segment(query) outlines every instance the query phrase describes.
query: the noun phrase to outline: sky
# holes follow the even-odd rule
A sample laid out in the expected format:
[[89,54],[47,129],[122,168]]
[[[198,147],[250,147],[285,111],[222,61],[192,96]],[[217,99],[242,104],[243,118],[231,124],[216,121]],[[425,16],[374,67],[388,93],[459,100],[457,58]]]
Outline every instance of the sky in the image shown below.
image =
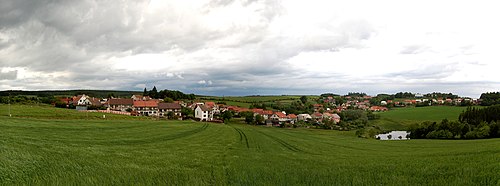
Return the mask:
[[500,30],[498,5],[497,1],[423,0],[417,1],[395,0],[365,1],[309,0],[305,1],[283,0],[153,0],[149,1],[105,0],[2,0],[0,4],[0,90],[56,90],[65,89],[141,90],[155,86],[159,89],[180,90],[187,93],[224,96],[245,95],[319,94],[329,92],[340,94],[351,92],[364,92],[371,95],[409,91],[416,93],[450,92],[464,96],[479,97],[482,92],[500,91],[500,56],[497,50],[500,43]]

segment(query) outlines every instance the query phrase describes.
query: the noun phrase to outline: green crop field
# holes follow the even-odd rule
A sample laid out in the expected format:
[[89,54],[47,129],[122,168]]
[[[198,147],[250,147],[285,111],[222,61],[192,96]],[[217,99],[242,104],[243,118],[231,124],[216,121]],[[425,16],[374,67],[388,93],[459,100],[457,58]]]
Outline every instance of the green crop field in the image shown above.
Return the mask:
[[444,119],[453,120],[458,120],[458,115],[468,107],[448,106],[430,106],[428,107],[417,107],[399,108],[391,109],[390,111],[377,113],[381,116],[381,118],[372,122],[373,125],[378,125],[384,129],[391,130],[401,130],[414,123],[420,123],[425,121],[429,121],[438,122]]
[[160,121],[132,119],[124,116],[110,116],[105,119],[97,116],[91,117],[76,111],[34,106],[13,106],[14,117],[6,117],[6,105],[0,105],[0,185],[180,185],[500,185],[500,139],[474,140],[432,140],[380,141],[355,137],[354,132],[306,129],[291,129],[271,128],[238,124],[215,124],[186,121]]

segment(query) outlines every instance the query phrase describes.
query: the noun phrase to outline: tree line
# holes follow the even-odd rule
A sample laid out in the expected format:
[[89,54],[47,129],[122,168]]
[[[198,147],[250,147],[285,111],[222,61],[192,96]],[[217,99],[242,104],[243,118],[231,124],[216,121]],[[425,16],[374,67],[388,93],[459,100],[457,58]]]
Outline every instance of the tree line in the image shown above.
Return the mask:
[[176,90],[169,90],[167,89],[158,91],[155,85],[152,90],[149,91],[145,88],[144,87],[143,96],[148,96],[154,99],[163,99],[167,101],[167,103],[170,98],[172,100],[170,101],[175,101],[185,99],[189,100],[193,100],[195,99],[195,95],[193,94],[186,94],[180,91]]
[[496,105],[481,109],[468,107],[467,110],[460,114],[458,121],[450,121],[445,119],[440,122],[424,122],[410,126],[410,138],[423,139],[471,139],[494,138],[500,138],[500,105]]
[[489,92],[485,93],[482,93],[480,97],[481,101],[481,105],[485,106],[489,106],[493,105],[500,104],[500,92]]

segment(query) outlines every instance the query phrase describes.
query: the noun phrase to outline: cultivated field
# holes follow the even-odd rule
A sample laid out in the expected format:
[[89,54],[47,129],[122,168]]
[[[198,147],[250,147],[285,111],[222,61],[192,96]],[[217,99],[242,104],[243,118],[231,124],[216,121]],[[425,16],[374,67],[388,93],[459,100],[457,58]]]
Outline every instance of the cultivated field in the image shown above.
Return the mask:
[[500,139],[476,140],[433,140],[381,141],[357,138],[353,132],[346,132],[323,130],[266,128],[239,124],[214,124],[177,121],[131,120],[126,116],[89,117],[84,113],[46,107],[34,114],[20,114],[31,110],[37,110],[36,106],[24,108],[15,106],[16,111],[13,118],[6,117],[6,108],[4,104],[0,108],[0,185],[25,184],[70,185],[74,184],[85,185],[177,184],[188,185],[386,185],[500,185]]

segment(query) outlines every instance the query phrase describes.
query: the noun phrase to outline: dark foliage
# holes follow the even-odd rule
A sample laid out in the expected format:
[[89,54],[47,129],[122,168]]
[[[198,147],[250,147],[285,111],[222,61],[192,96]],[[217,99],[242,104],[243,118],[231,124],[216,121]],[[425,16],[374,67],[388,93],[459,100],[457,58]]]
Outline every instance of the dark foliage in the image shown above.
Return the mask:
[[493,105],[500,104],[500,92],[493,92],[489,93],[482,93],[480,97],[481,101],[481,105],[485,106],[489,106]]

